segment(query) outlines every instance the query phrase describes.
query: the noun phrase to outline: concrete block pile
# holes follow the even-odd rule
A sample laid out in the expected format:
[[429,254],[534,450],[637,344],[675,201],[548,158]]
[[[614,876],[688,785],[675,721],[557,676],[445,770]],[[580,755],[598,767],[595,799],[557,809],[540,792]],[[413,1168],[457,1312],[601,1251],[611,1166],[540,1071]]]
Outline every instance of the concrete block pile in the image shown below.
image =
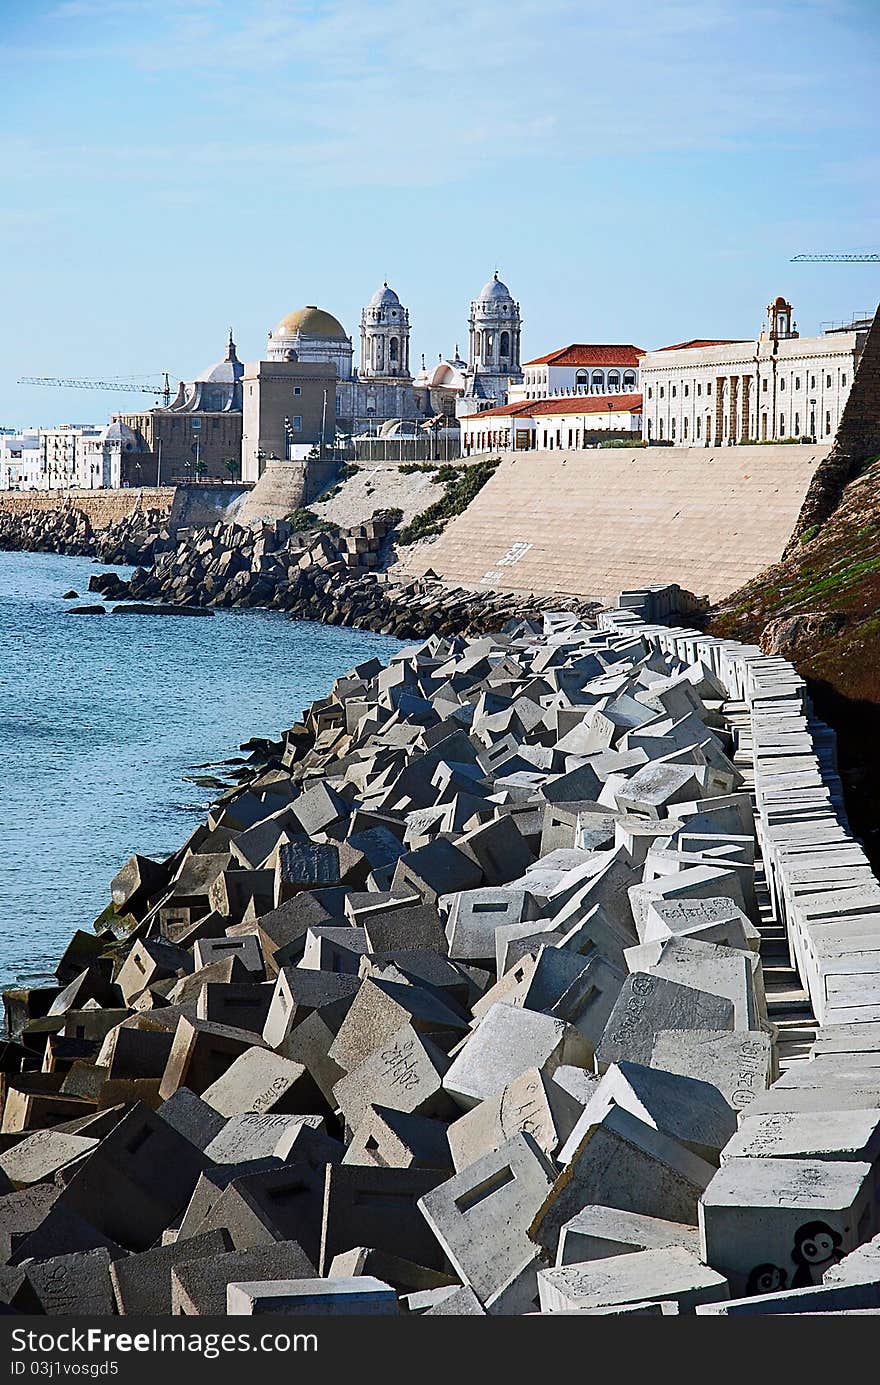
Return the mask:
[[[766,843],[775,895],[800,908],[805,942],[821,920],[812,852],[846,839],[828,736],[814,742],[802,687],[760,652],[642,621],[635,593],[592,625],[560,611],[475,640],[438,637],[348,672],[165,861],[134,855],[112,882],[112,903],[91,932],[77,932],[57,967],[58,986],[7,993],[0,1162],[0,1296],[14,1311],[172,1314],[669,1315],[730,1311],[792,1292],[849,1304],[877,1293],[880,1093],[869,1048],[871,1020],[822,1027],[815,1057],[779,1078],[775,1027],[767,1017],[755,866]],[[741,765],[753,744],[760,827]],[[659,590],[647,595],[656,611],[672,601]],[[860,1070],[843,1076],[858,1045]]]

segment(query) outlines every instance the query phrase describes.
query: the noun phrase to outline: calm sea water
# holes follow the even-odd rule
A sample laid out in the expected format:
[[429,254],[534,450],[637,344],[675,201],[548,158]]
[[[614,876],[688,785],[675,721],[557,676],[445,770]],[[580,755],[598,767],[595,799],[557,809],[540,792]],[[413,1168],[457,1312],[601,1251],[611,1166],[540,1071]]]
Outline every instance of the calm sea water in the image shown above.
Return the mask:
[[75,927],[88,928],[109,899],[109,880],[134,851],[157,856],[176,849],[212,800],[211,790],[187,782],[186,776],[213,773],[201,767],[237,754],[240,743],[253,735],[276,736],[351,666],[374,655],[386,659],[401,643],[381,635],[290,620],[271,612],[219,612],[212,618],[69,615],[61,594],[73,588],[85,598],[89,576],[101,569],[87,559],[0,552],[0,986],[48,976]]

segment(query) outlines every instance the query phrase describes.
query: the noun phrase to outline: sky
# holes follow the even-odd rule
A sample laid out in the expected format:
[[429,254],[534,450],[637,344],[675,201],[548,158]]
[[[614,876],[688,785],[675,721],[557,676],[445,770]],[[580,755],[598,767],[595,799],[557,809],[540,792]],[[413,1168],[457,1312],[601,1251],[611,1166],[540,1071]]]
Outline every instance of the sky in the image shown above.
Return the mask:
[[129,377],[152,384],[161,370],[188,379],[222,356],[230,324],[243,360],[262,357],[267,333],[284,314],[310,302],[334,312],[358,342],[359,311],[386,278],[411,311],[413,364],[466,348],[468,304],[496,268],[522,306],[524,360],[572,342],[632,342],[647,349],[694,337],[754,337],[771,297],[789,296],[803,335],[872,308],[880,297],[880,265],[790,264],[796,252],[880,250],[880,105],[877,101],[880,4],[872,0],[449,0],[435,7],[406,0],[0,0],[0,244],[3,272],[0,342],[0,426],[92,421],[154,402],[148,395],[19,386],[18,376]]

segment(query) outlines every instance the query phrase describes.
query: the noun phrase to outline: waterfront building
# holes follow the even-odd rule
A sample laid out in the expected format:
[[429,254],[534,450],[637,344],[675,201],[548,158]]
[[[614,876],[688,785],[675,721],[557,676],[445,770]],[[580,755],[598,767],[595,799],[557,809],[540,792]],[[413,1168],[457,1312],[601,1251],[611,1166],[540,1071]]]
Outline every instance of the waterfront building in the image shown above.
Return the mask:
[[0,433],[0,490],[28,490],[40,488],[41,464],[40,437],[38,428],[19,432],[13,429],[2,429]]
[[[167,406],[140,411],[115,414],[112,419],[136,435],[136,448],[123,449],[122,484],[155,484],[200,478],[229,481],[240,476],[242,440],[242,384],[245,366],[239,359],[231,328],[225,357],[210,366],[192,381],[179,383],[175,397]],[[110,475],[114,469],[109,455],[103,471]]]
[[520,344],[522,321],[519,305],[496,273],[483,287],[478,297],[471,302],[469,320],[469,360],[464,376],[464,390],[455,405],[459,418],[507,404],[511,386],[519,383],[523,379],[520,361]]
[[521,382],[510,386],[509,402],[527,399],[545,399],[570,395],[638,394],[640,386],[639,364],[645,352],[632,344],[571,344],[565,347],[526,362],[523,367]]
[[757,339],[739,340],[695,339],[647,353],[641,360],[641,380],[644,399],[643,436],[648,443],[695,447],[719,446],[744,442],[796,441],[833,442],[871,324],[859,321],[809,338],[799,336],[790,303],[780,295],[768,306],[765,323]]
[[62,490],[83,486],[86,473],[85,449],[87,443],[96,440],[103,431],[101,426],[94,424],[77,424],[69,423],[39,430],[40,448],[40,471],[39,488],[45,490]]
[[613,440],[640,442],[643,400],[640,394],[582,395],[573,393],[556,398],[519,400],[460,419],[463,455],[505,450],[558,449],[580,449],[597,446]]

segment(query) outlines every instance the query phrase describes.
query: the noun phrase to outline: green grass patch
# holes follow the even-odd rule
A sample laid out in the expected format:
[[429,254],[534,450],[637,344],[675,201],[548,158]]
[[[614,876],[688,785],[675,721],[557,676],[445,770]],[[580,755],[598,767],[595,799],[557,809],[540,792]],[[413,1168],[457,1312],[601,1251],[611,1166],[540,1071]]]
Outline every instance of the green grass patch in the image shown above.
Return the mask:
[[[464,512],[479,491],[490,478],[500,463],[500,457],[464,466],[456,467],[449,464],[435,469],[437,482],[444,485],[444,495],[400,530],[396,539],[398,546],[406,546],[424,538],[433,537],[441,533],[450,519]],[[412,469],[426,469],[423,465]]]

